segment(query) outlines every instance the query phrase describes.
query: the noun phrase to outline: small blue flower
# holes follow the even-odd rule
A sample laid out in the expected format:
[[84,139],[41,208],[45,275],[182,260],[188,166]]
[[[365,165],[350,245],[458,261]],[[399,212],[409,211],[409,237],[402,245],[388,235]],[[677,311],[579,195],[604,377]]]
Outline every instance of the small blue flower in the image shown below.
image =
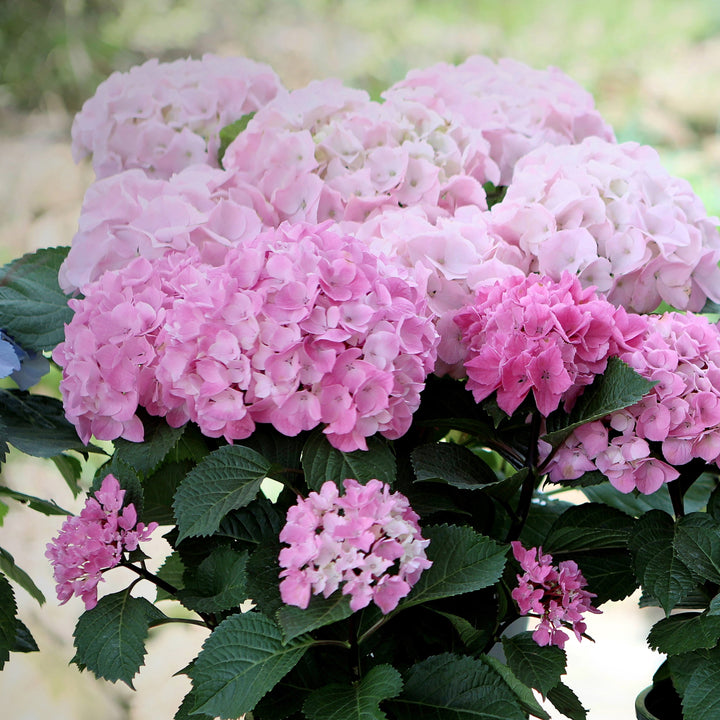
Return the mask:
[[10,337],[0,330],[0,378],[10,376],[16,383],[21,390],[26,390],[38,382],[42,376],[49,371],[49,362],[45,357],[33,351],[26,351],[14,342]]

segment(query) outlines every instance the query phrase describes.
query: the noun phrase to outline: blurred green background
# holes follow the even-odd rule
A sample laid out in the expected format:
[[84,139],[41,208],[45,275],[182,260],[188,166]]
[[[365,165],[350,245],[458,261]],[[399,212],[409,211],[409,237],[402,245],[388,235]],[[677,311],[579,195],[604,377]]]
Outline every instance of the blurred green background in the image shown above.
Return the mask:
[[[113,70],[124,70],[153,56],[166,60],[209,53],[244,55],[270,64],[289,88],[299,87],[316,78],[338,76],[350,85],[366,88],[375,96],[411,69],[442,61],[461,62],[471,54],[513,57],[538,68],[556,65],[590,91],[620,140],[634,140],[656,146],[670,172],[688,178],[712,214],[720,214],[720,5],[719,0],[494,0],[19,0],[0,1],[0,263],[39,247],[71,242],[84,192],[93,175],[87,165],[76,167],[69,156],[69,129],[73,114]],[[21,614],[44,650],[40,655],[14,655],[0,676],[4,716],[19,720],[96,720],[170,720],[185,689],[180,678],[171,677],[202,638],[159,633],[133,695],[127,688],[96,682],[67,663],[72,656],[72,630],[81,606],[55,607],[52,578],[41,550],[60,525],[57,519],[40,518],[29,524],[28,513],[11,511],[5,519],[1,543],[36,580],[50,600],[42,609],[18,591]],[[632,700],[658,666],[655,658],[642,655],[646,628],[634,614],[606,615],[611,632],[598,631],[596,645],[582,644],[582,659],[569,659],[576,673],[568,682],[591,709],[589,720],[631,716]],[[53,498],[64,508],[73,504],[61,479],[43,464],[18,458],[3,471],[2,482],[30,494]]]

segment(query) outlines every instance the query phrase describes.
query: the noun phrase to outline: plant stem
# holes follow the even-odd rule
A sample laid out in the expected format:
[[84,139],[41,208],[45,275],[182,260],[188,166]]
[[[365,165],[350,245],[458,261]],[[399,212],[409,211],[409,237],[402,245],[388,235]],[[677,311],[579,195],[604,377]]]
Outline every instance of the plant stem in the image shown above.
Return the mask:
[[142,578],[151,582],[161,589],[174,596],[178,594],[178,589],[171,584],[147,570],[147,568],[143,566],[141,567],[124,560],[119,563],[119,566],[127,568],[134,572]]

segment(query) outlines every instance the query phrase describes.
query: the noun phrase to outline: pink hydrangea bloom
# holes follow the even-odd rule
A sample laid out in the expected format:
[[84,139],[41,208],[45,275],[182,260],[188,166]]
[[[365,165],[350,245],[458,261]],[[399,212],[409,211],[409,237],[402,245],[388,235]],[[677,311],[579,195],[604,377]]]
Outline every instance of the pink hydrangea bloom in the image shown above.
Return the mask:
[[345,492],[342,497],[333,481],[326,481],[318,492],[311,492],[307,498],[298,497],[297,503],[288,510],[286,524],[280,534],[280,540],[287,545],[280,553],[280,592],[284,603],[304,608],[308,606],[311,595],[322,595],[326,598],[342,586],[342,593],[350,596],[350,607],[354,612],[373,602],[386,614],[393,610],[431,564],[424,551],[430,541],[423,539],[418,524],[419,517],[411,508],[406,497],[375,478],[364,485],[353,479],[347,479],[343,483]]
[[[620,357],[641,375],[657,384],[635,405],[576,429],[547,463],[550,480],[557,481],[579,478],[587,470],[599,470],[622,492],[639,491],[648,495],[680,475],[676,468],[698,458],[717,465],[720,460],[720,330],[703,315],[667,313],[648,317],[649,326],[638,348],[621,352]],[[652,451],[650,443],[659,444],[660,453]],[[541,451],[546,457],[551,449],[543,444]]]
[[708,298],[720,302],[720,236],[717,219],[708,217],[702,202],[684,180],[671,176],[663,167],[655,149],[635,143],[615,144],[594,136],[577,145],[543,146],[519,160],[505,198],[492,208],[494,231],[522,250],[529,260],[529,270],[546,274],[557,280],[565,270],[577,275],[585,287],[593,285],[614,304],[636,312],[651,312],[663,301],[678,309],[700,310]]
[[192,164],[205,163],[216,167],[220,131],[223,127],[260,108],[284,90],[276,74],[269,66],[244,58],[227,58],[206,54],[200,60],[184,59],[164,64],[153,59],[124,73],[116,72],[103,82],[75,117],[72,128],[72,151],[76,162],[90,154],[98,178],[106,177],[130,168],[139,168],[152,177],[166,178]]
[[369,252],[358,239],[335,232],[326,225],[283,224],[227,251],[219,265],[206,263],[194,245],[183,252],[169,252],[152,261],[139,257],[120,270],[109,271],[84,288],[85,298],[70,301],[76,314],[66,328],[66,337],[52,355],[64,370],[61,386],[67,415],[85,442],[90,438],[142,440],[144,430],[136,413],[139,406],[177,427],[192,419],[206,435],[234,440],[249,437],[257,422],[272,424],[287,436],[322,425],[332,445],[343,450],[366,449],[366,438],[378,432],[392,440],[407,432],[427,376],[435,366],[437,334],[426,310],[426,292],[396,266]]
[[97,279],[107,270],[121,269],[137,256],[154,260],[169,251],[181,251],[192,246],[199,248],[204,259],[215,264],[221,260],[228,247],[243,242],[259,233],[263,225],[258,212],[265,212],[255,193],[239,187],[228,173],[206,166],[199,165],[184,169],[168,180],[150,178],[138,169],[125,171],[92,184],[85,195],[78,229],[67,257],[60,268],[59,283],[64,292],[74,291]]
[[97,605],[97,584],[103,580],[102,572],[118,565],[123,557],[123,553],[137,549],[139,543],[148,540],[158,525],[154,521],[147,525],[137,522],[137,513],[132,503],[123,507],[125,492],[115,477],[109,473],[104,479],[100,489],[88,498],[79,516],[70,517],[64,522],[58,535],[47,547],[46,557],[52,562],[58,599],[62,605],[74,595],[82,599],[88,611]]
[[563,631],[563,627],[572,629],[579,642],[586,629],[586,624],[583,618],[584,612],[598,613],[602,612],[592,606],[592,598],[597,596],[584,589],[587,583],[575,562],[570,560],[561,562],[555,566],[551,555],[542,553],[542,548],[525,549],[520,542],[514,540],[511,544],[515,559],[519,562],[524,574],[517,574],[518,586],[510,593],[518,605],[521,614],[540,618],[540,622],[533,633],[533,638],[539,646],[554,645],[563,648],[569,636]]
[[612,142],[615,134],[595,108],[592,96],[558,69],[537,70],[515,60],[504,58],[496,62],[484,56],[474,56],[457,66],[442,63],[426,68],[411,71],[406,78],[382,93],[387,103],[414,102],[439,115],[449,127],[445,134],[458,137],[456,141],[462,152],[463,171],[482,182],[490,181],[497,185],[510,185],[514,166],[519,158],[546,142],[555,145],[577,143],[589,136],[598,136]]
[[441,116],[417,102],[372,102],[366,92],[345,87],[338,80],[325,80],[277,97],[260,110],[226,151],[222,164],[243,183],[257,188],[276,212],[277,220],[319,222],[329,219],[360,223],[379,208],[420,205],[429,213],[450,212],[460,205],[473,204],[485,207],[485,193],[480,182],[463,171],[463,150]]
[[478,403],[496,391],[498,405],[510,416],[515,410],[532,390],[537,409],[545,417],[563,402],[568,411],[581,390],[606,368],[608,358],[622,351],[636,348],[646,324],[641,317],[628,315],[622,308],[616,308],[591,289],[583,289],[578,279],[564,272],[559,282],[533,273],[526,278],[511,275],[492,286],[478,288],[475,302],[456,314],[455,319],[467,348],[466,368],[468,377],[467,385]]

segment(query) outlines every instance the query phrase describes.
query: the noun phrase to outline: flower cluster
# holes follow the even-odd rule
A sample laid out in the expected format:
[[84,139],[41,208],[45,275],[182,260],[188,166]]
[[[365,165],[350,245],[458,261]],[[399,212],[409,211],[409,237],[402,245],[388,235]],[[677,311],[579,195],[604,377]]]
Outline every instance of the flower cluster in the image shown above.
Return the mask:
[[344,481],[344,495],[340,497],[337,485],[331,481],[325,482],[319,492],[310,492],[306,499],[298,498],[298,502],[288,510],[287,522],[280,534],[280,540],[289,546],[280,551],[281,597],[286,604],[307,608],[312,594],[328,597],[342,585],[342,593],[350,596],[350,608],[355,611],[365,607],[372,601],[386,614],[395,608],[400,600],[408,594],[424,570],[433,564],[426,558],[425,549],[429,541],[422,538],[417,516],[402,493],[391,491],[388,485],[374,479],[363,485],[351,478]]
[[[683,466],[695,457],[717,465],[720,458],[720,330],[705,317],[692,314],[667,313],[660,316],[650,316],[648,329],[639,348],[631,352],[622,353],[620,357],[644,377],[656,383],[650,392],[633,406],[576,429],[550,460],[547,467],[551,480],[575,479],[588,471],[599,470],[622,492],[637,490],[646,494],[654,492],[664,484],[678,477],[679,473],[675,466]],[[652,450],[650,443],[659,443],[660,455]]]
[[554,645],[563,648],[568,636],[561,627],[570,627],[579,641],[587,628],[583,618],[584,612],[598,613],[602,612],[592,606],[592,599],[596,596],[584,589],[587,584],[576,563],[570,560],[561,562],[555,566],[551,555],[542,553],[542,548],[525,549],[520,542],[514,540],[511,544],[515,559],[519,562],[524,574],[517,574],[518,586],[511,593],[522,615],[532,615],[540,617],[540,622],[533,633],[533,638],[539,646]]
[[90,154],[98,179],[130,168],[140,168],[150,176],[166,178],[192,164],[205,163],[216,166],[220,130],[241,117],[257,110],[284,90],[276,74],[269,66],[244,58],[225,58],[206,53],[200,60],[185,59],[163,64],[153,59],[124,73],[116,72],[102,83],[76,116],[72,128],[72,151],[76,162]]
[[492,208],[494,230],[525,253],[528,271],[540,272],[557,279],[564,270],[578,275],[584,286],[593,285],[613,303],[636,312],[652,312],[663,301],[679,309],[701,310],[707,297],[720,302],[720,236],[717,219],[708,217],[702,203],[686,181],[670,175],[663,167],[654,148],[633,143],[615,144],[592,136],[575,145],[543,146],[519,159],[504,199]]
[[88,498],[79,516],[70,517],[64,522],[58,535],[47,547],[46,556],[53,565],[58,599],[62,605],[74,595],[80,597],[88,610],[97,605],[97,585],[102,579],[102,572],[118,565],[123,557],[123,553],[135,550],[140,542],[146,541],[158,526],[154,521],[146,525],[137,522],[137,514],[133,503],[123,506],[125,492],[113,475],[107,475],[93,497]]
[[[543,144],[561,145],[578,143],[586,137],[597,136],[609,141],[614,140],[614,133],[595,108],[593,98],[589,93],[558,69],[538,70],[510,58],[500,59],[497,63],[485,56],[474,56],[457,66],[440,63],[430,67],[411,71],[405,79],[394,85],[382,95],[390,102],[412,101],[439,114],[455,133],[461,133],[466,141],[463,148],[464,169],[482,183],[489,181],[497,185],[510,185],[514,167],[519,158]],[[478,156],[485,157],[479,173],[476,168]]]
[[21,390],[26,390],[37,383],[50,369],[48,360],[42,355],[33,351],[27,351],[22,348],[7,334],[0,330],[0,379],[10,376]]
[[637,348],[646,324],[641,316],[627,314],[622,308],[617,308],[590,289],[583,289],[578,279],[564,272],[559,281],[535,274],[526,277],[509,276],[492,286],[478,288],[475,303],[455,314],[455,321],[461,330],[463,342],[467,345],[466,369],[468,376],[467,386],[478,403],[497,390],[497,403],[510,416],[532,390],[537,409],[545,417],[564,401],[566,411],[570,409],[580,391],[605,369],[609,357]]
[[391,439],[401,436],[408,428],[426,378],[435,365],[437,334],[425,310],[425,292],[352,237],[338,234],[326,225],[285,224],[228,250],[219,266],[202,262],[198,248],[168,253],[153,261],[138,257],[121,270],[105,272],[97,281],[84,287],[85,298],[70,301],[75,314],[53,356],[64,369],[61,385],[67,415],[83,438],[143,440],[143,427],[136,413],[139,405],[177,427],[192,419],[206,435],[234,440],[250,436],[257,422],[270,423],[287,436],[322,425],[332,444],[342,450],[366,449],[366,438],[378,432]]

